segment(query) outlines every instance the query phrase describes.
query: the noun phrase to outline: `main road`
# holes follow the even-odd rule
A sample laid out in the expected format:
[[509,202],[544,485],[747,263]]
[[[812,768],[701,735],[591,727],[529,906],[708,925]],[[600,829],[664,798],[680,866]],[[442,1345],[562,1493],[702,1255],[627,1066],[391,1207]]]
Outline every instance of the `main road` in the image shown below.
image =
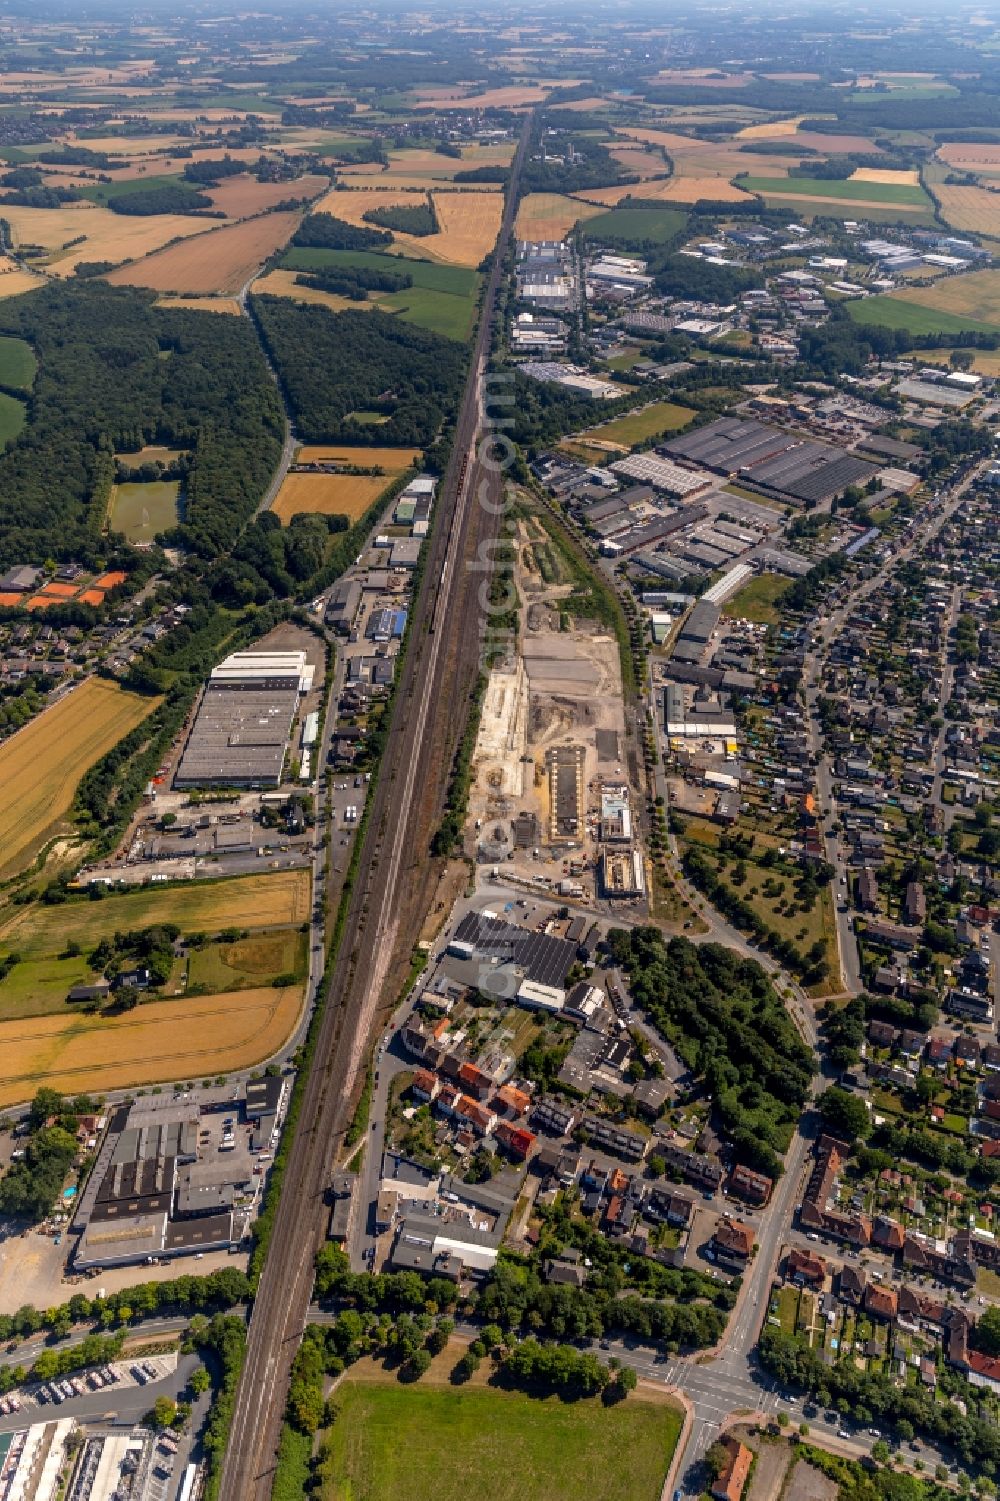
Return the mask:
[[501,228],[485,288],[467,384],[457,419],[452,461],[442,483],[421,586],[413,607],[409,643],[395,694],[388,737],[373,792],[341,942],[335,960],[275,1216],[269,1251],[250,1319],[246,1359],[237,1394],[220,1492],[221,1501],[266,1501],[271,1492],[290,1370],[307,1319],[316,1251],[323,1242],[326,1221],[325,1190],[349,1120],[350,1104],[389,983],[418,936],[421,908],[427,902],[428,834],[437,813],[478,665],[477,596],[482,574],[463,565],[497,534],[501,477],[474,452],[482,423],[483,380],[498,291],[512,232],[518,183],[531,123],[528,117],[514,158]]

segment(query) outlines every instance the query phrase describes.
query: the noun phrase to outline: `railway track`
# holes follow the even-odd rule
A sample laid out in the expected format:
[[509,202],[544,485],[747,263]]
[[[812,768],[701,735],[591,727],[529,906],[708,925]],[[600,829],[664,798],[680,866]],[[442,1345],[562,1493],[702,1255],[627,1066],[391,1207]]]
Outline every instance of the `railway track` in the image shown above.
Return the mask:
[[267,1259],[251,1315],[246,1359],[237,1392],[220,1492],[221,1501],[266,1501],[270,1498],[291,1367],[308,1315],[314,1259],[326,1229],[325,1189],[350,1119],[351,1098],[359,1082],[380,1009],[391,1000],[393,974],[407,967],[429,897],[429,846],[478,669],[481,573],[464,566],[498,530],[501,475],[482,463],[475,449],[482,418],[482,386],[497,295],[516,210],[517,188],[531,126],[528,116],[514,158],[503,220],[486,286],[466,387],[457,419],[452,459],[440,488],[437,518],[413,615],[410,638],[394,700],[388,736],[362,846],[342,944],[336,958],[296,1131],[291,1145]]

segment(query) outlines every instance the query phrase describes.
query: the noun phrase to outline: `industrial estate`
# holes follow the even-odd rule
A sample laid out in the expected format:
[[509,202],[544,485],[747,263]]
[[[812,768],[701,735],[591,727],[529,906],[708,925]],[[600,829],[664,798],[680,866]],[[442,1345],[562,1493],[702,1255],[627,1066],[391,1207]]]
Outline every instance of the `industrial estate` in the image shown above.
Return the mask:
[[4,17],[0,54],[0,1501],[460,1501],[474,1487],[486,1501],[928,1501],[995,1496],[1000,1462],[1000,532],[1000,30],[987,11],[873,9],[467,9],[27,10]]

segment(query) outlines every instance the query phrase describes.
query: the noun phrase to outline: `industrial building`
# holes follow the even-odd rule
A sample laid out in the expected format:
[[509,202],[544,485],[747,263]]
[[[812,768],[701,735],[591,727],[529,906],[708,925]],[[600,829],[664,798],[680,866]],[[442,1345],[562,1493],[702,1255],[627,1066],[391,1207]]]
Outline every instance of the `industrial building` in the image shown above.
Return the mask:
[[303,651],[283,652],[239,652],[229,657],[211,673],[175,776],[175,786],[277,786],[281,782],[285,756],[301,693],[312,687],[313,669]]
[[878,466],[832,445],[818,443],[751,418],[725,417],[693,432],[673,439],[663,446],[667,453],[724,475],[749,479],[763,490],[804,503],[829,501],[850,485],[865,485],[878,471]]
[[361,604],[362,592],[360,583],[354,579],[343,579],[335,586],[328,599],[325,615],[326,624],[340,635],[349,635]]
[[648,453],[640,453],[617,461],[610,466],[613,472],[617,475],[649,485],[659,491],[681,499],[700,493],[708,489],[711,482],[706,474],[685,468],[670,460]]
[[641,852],[637,850],[620,851],[607,849],[603,853],[601,863],[602,884],[604,895],[610,898],[629,898],[641,896],[645,889],[643,862]]

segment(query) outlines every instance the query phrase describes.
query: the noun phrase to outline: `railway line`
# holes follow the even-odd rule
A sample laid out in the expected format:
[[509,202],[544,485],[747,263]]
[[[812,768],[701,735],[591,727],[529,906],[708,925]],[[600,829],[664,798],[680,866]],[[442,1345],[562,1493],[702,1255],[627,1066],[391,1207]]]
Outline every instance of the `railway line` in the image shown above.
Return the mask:
[[381,1008],[392,1002],[394,979],[406,971],[429,897],[429,847],[478,668],[481,573],[466,566],[498,532],[501,477],[493,465],[483,465],[475,448],[482,421],[483,380],[496,301],[516,209],[518,183],[531,124],[528,116],[515,154],[503,219],[486,285],[467,383],[457,419],[452,458],[441,485],[438,508],[391,715],[390,726],[349,903],[345,934],[333,967],[315,1053],[287,1163],[267,1259],[251,1315],[246,1359],[237,1392],[220,1492],[222,1501],[266,1501],[271,1493],[291,1366],[308,1316],[315,1254],[325,1237],[325,1188],[350,1118],[351,1104]]

